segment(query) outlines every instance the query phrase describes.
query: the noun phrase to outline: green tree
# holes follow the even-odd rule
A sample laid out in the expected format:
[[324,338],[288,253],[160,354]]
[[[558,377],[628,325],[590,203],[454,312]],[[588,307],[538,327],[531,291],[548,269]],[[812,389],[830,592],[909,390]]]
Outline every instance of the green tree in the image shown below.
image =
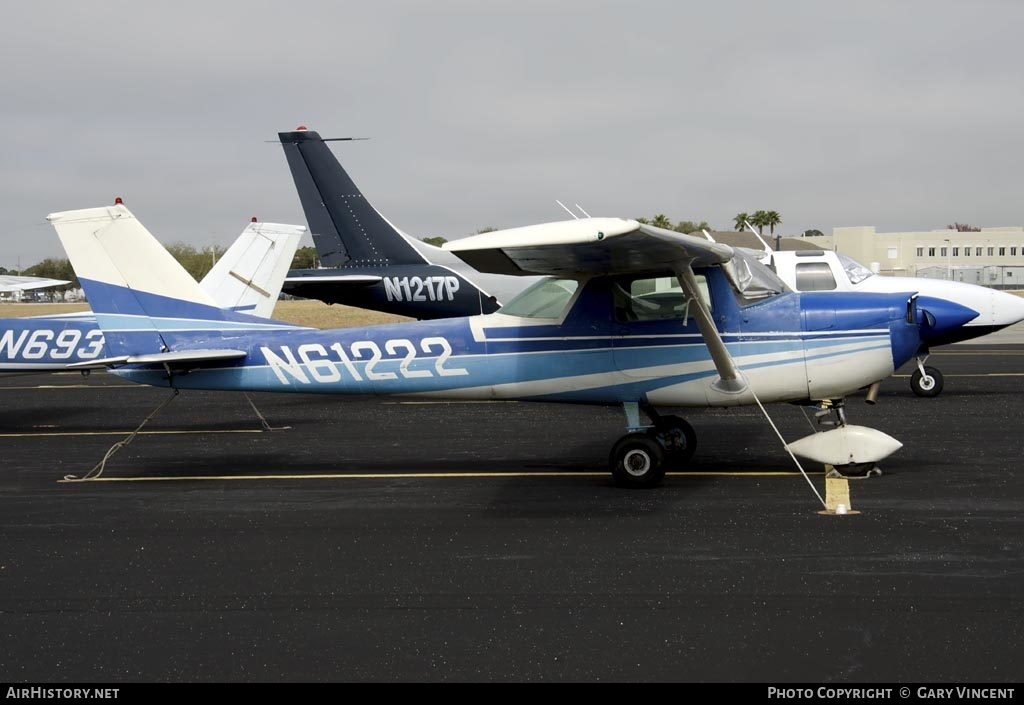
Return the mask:
[[707,221],[702,221],[698,223],[693,221],[680,221],[674,226],[674,230],[681,233],[687,234],[711,229]]
[[824,235],[821,230],[815,229],[810,229],[805,231],[802,235],[804,237],[820,237]]
[[48,258],[22,271],[20,275],[65,280],[71,283],[39,290],[32,295],[54,301],[59,294],[78,287],[78,282],[74,271],[68,259]]
[[293,258],[290,269],[315,269],[318,265],[318,259],[316,249],[310,246],[306,246],[297,249]]
[[764,212],[764,224],[770,228],[770,234],[774,236],[774,230],[775,226],[780,225],[782,222],[780,214],[777,211],[771,210]]
[[74,271],[68,259],[47,258],[39,263],[23,270],[22,275],[63,280],[68,280],[70,284],[54,287],[48,290],[62,292],[72,288],[78,288],[78,281]]
[[180,243],[174,243],[166,246],[167,250],[196,281],[200,281],[210,270],[217,259],[224,254],[224,248],[217,246],[205,246],[201,250],[190,244]]
[[745,212],[739,212],[734,218],[734,226],[736,231],[743,231],[746,226],[746,222],[750,220],[750,216]]
[[430,237],[422,238],[422,242],[438,247],[440,247],[447,242],[446,238],[439,236]]

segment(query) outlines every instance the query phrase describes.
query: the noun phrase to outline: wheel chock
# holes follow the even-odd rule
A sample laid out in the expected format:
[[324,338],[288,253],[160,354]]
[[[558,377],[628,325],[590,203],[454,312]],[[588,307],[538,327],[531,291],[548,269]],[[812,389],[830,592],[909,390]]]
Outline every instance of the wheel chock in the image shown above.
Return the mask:
[[825,486],[825,500],[826,508],[817,513],[824,515],[844,515],[859,514],[860,512],[853,510],[850,499],[849,480],[830,465],[826,465]]

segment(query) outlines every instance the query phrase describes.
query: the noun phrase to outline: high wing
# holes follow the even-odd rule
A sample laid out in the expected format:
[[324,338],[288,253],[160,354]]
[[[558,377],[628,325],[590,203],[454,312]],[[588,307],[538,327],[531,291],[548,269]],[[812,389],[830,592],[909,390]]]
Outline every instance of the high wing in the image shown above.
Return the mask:
[[734,255],[734,248],[676,232],[642,224],[635,220],[611,218],[589,218],[494,231],[446,243],[443,248],[454,253],[479,271],[502,274],[525,275],[539,274],[562,276],[642,272],[669,269],[675,269],[678,265],[707,266],[729,262]]
[[697,323],[720,377],[715,386],[721,391],[735,393],[743,391],[747,386],[726,347],[698,290],[692,267],[722,266],[734,282],[744,278],[731,264],[736,253],[732,247],[699,238],[639,223],[635,220],[610,218],[586,218],[491,232],[447,243],[443,245],[479,271],[521,275],[581,276],[654,272],[670,269],[675,273],[682,288],[697,305]]
[[4,275],[0,275],[0,292],[11,292],[21,290],[26,290],[56,286],[71,283],[66,280],[59,280],[47,278],[24,276]]
[[238,238],[199,284],[221,308],[248,313],[265,318],[270,318],[301,237],[307,231],[304,226],[254,222],[249,224]]

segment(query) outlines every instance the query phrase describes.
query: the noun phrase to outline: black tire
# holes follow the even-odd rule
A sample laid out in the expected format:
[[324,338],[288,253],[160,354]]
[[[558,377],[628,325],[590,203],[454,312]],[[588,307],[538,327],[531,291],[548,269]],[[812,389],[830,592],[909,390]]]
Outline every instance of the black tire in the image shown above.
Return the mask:
[[922,397],[937,397],[941,392],[944,385],[944,381],[943,376],[939,370],[935,368],[926,366],[924,369],[927,376],[922,375],[920,369],[914,371],[911,378],[911,388],[915,395]]
[[655,423],[655,427],[647,433],[660,444],[665,454],[665,461],[675,466],[687,463],[693,456],[696,450],[697,442],[697,436],[692,426],[683,418],[672,415],[658,417]]
[[664,453],[659,443],[644,433],[631,433],[619,439],[614,446],[610,455],[611,473],[616,484],[622,487],[633,488],[648,488],[657,486],[663,481],[665,473]]

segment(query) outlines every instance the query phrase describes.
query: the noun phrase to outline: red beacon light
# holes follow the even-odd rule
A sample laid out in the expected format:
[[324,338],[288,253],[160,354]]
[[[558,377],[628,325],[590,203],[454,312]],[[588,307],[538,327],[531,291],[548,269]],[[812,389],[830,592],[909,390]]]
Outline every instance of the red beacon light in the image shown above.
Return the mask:
[[254,223],[258,222],[256,217],[254,215],[251,219],[251,222]]
[[121,197],[116,197],[114,203],[116,205],[123,205],[123,201]]
[[305,125],[301,125],[296,128],[296,131],[307,131],[308,129]]

